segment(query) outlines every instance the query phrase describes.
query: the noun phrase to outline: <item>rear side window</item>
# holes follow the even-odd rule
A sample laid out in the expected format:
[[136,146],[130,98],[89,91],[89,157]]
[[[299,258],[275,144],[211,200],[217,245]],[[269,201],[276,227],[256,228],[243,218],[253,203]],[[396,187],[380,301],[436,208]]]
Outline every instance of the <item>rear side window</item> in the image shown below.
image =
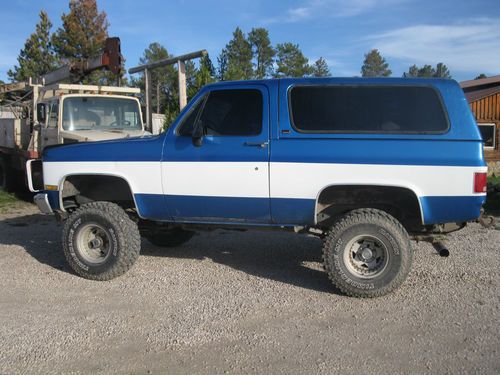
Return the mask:
[[295,129],[300,132],[326,133],[443,133],[450,127],[439,95],[433,88],[420,86],[297,86],[291,89],[289,100],[290,104],[291,121]]

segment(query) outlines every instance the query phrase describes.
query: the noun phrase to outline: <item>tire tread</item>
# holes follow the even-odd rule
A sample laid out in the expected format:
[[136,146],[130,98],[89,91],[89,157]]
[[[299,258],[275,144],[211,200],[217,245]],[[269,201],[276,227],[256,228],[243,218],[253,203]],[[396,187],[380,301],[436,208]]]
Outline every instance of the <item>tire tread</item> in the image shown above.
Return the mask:
[[[402,224],[391,215],[381,210],[369,208],[364,208],[351,211],[337,220],[327,234],[325,238],[322,255],[324,268],[327,273],[330,280],[341,292],[349,296],[361,298],[372,298],[382,296],[394,290],[402,284],[410,271],[413,258],[409,236]],[[354,225],[363,222],[367,222],[375,224],[380,223],[386,225],[392,226],[391,234],[396,237],[402,243],[406,244],[407,249],[402,249],[402,266],[403,270],[386,286],[375,290],[361,290],[346,283],[334,269],[330,262],[329,252],[335,246],[336,238],[336,234],[341,232]]]
[[[137,225],[127,214],[121,207],[114,203],[97,201],[82,205],[71,214],[66,221],[63,229],[62,240],[64,253],[67,260],[73,270],[82,277],[89,279],[103,281],[110,280],[123,274],[129,270],[139,257],[141,244],[141,239]],[[120,248],[118,254],[118,260],[106,271],[99,274],[93,274],[81,269],[75,262],[70,254],[68,244],[66,240],[68,237],[71,225],[78,216],[89,213],[92,213],[100,215],[121,228],[121,234],[123,242],[123,248]]]

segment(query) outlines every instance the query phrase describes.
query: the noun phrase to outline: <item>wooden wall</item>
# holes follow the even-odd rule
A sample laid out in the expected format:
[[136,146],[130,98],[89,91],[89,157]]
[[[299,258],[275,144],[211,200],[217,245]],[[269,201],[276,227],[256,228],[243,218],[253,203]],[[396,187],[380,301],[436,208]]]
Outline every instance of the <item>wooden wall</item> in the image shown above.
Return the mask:
[[500,93],[497,93],[470,103],[471,109],[476,119],[477,123],[496,123],[496,150],[485,150],[485,157],[487,161],[500,161]]

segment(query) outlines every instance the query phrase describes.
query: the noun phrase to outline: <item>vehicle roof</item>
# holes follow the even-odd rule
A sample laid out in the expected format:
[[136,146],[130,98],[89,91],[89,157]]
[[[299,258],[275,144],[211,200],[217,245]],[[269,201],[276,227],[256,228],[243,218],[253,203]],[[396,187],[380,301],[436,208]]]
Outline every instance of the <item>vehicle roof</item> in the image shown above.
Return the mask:
[[228,85],[269,84],[267,83],[282,82],[287,85],[304,83],[311,84],[373,84],[396,85],[421,85],[440,86],[459,85],[455,80],[442,78],[407,78],[385,77],[366,78],[364,77],[323,77],[319,78],[313,77],[306,77],[304,78],[279,78],[255,80],[225,81],[218,82],[207,85],[207,87],[214,87]]

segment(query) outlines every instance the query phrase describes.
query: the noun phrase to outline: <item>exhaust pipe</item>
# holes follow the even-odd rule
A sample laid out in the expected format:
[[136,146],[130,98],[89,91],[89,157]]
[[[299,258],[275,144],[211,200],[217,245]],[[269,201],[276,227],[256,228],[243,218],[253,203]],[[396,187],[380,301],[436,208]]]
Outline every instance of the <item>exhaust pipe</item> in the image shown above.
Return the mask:
[[438,253],[441,257],[448,257],[450,254],[448,247],[445,242],[439,240],[437,241],[432,242],[432,244]]

